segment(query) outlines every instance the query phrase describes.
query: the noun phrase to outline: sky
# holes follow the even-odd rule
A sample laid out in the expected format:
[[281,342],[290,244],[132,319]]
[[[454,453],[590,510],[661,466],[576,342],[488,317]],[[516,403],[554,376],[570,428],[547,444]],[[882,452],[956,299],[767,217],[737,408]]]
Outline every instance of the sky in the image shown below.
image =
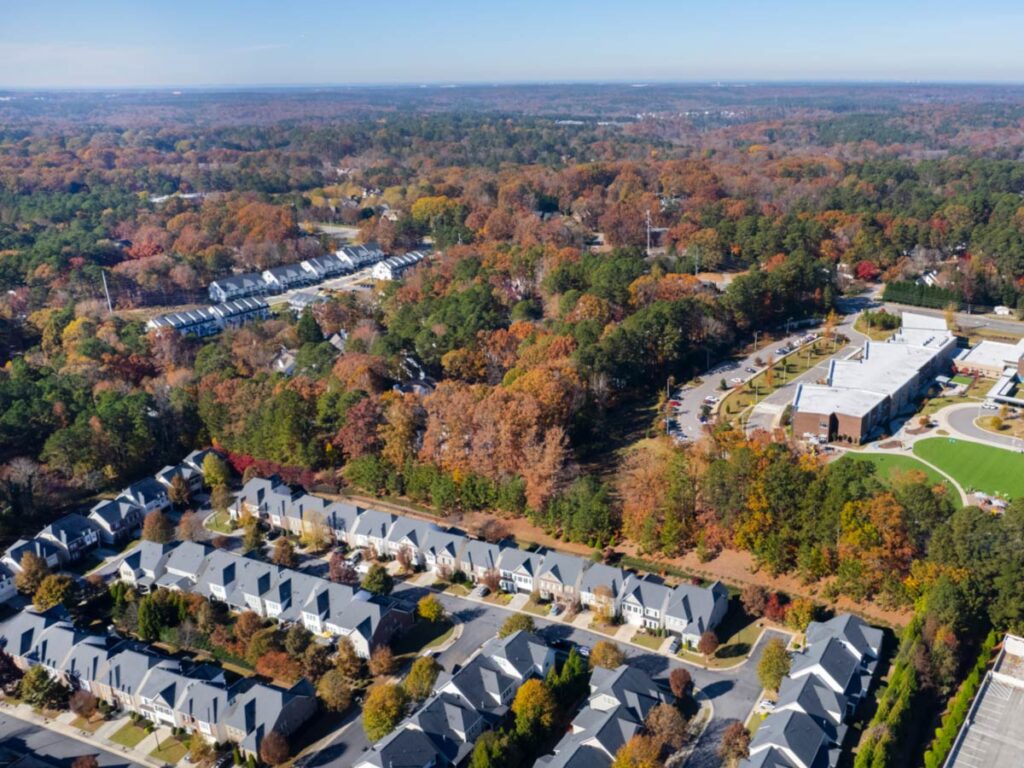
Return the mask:
[[4,0],[0,5],[0,88],[77,88],[529,82],[847,81],[1024,82],[1024,1],[812,0],[588,0],[248,0],[174,0]]

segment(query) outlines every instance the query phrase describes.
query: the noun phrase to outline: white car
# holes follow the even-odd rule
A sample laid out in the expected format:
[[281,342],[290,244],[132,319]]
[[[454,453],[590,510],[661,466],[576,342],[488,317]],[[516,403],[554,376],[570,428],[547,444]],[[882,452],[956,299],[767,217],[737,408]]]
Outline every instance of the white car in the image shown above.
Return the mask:
[[758,710],[764,713],[768,713],[773,711],[775,707],[775,703],[768,699],[762,699],[758,705]]
[[744,379],[740,377],[733,377],[730,381],[731,383],[736,384],[740,384],[744,382]]
[[719,398],[713,395],[709,395],[704,398],[704,402],[711,404],[716,404],[719,400]]

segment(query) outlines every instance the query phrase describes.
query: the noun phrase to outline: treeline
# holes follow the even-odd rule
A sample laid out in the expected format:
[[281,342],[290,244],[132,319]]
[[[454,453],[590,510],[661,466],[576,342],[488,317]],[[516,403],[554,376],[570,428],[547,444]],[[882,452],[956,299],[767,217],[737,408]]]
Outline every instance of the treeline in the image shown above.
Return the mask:
[[883,292],[882,300],[917,306],[944,309],[952,305],[958,309],[961,309],[961,300],[957,293],[940,287],[905,281],[887,282]]

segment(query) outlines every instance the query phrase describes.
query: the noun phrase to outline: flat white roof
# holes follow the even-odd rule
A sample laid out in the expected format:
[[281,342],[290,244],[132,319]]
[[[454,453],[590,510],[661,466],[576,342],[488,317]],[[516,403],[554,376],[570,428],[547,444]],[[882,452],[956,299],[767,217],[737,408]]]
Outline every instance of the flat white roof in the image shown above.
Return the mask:
[[823,414],[839,413],[852,416],[862,417],[868,414],[884,399],[886,395],[859,389],[810,384],[800,386],[793,407],[798,411]]
[[945,332],[949,333],[946,321],[944,317],[923,314],[910,312],[902,312],[902,328],[907,329],[919,329]]
[[963,363],[969,365],[975,365],[996,368],[1002,368],[1011,365],[1015,366],[1024,352],[1024,340],[1015,344],[1010,344],[1002,342],[983,340],[958,359]]
[[[832,373],[829,383],[835,387],[860,389],[888,395],[897,391],[931,361],[944,345],[918,346],[905,343],[887,343],[867,342],[862,360],[837,361],[832,368]],[[947,341],[953,341],[947,334]]]

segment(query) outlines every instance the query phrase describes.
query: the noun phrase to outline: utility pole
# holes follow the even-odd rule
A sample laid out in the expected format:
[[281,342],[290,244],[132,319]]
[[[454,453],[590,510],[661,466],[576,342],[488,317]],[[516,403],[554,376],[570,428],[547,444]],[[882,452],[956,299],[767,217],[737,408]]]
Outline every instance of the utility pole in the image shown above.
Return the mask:
[[112,314],[112,304],[107,282],[105,275],[106,270],[101,268],[101,276],[109,314]]

